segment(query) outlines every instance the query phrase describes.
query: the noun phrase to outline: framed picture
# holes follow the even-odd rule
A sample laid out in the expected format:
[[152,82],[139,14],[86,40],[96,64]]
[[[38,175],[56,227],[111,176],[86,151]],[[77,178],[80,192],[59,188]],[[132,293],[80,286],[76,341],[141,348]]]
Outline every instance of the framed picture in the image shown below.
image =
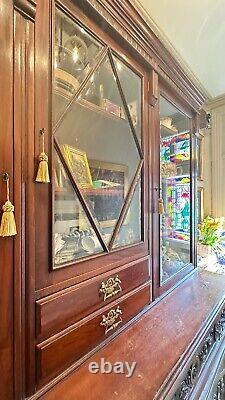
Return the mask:
[[86,153],[83,151],[75,148],[68,145],[64,145],[63,148],[66,159],[69,166],[75,177],[77,183],[79,187],[84,189],[93,187],[92,181],[92,178]]
[[[92,178],[93,184],[96,188],[95,193],[92,198],[93,205],[95,213],[100,223],[103,228],[114,226],[118,218],[118,214],[123,206],[128,187],[128,167],[124,165],[95,160],[89,160],[90,169]],[[101,188],[97,189],[101,184]]]

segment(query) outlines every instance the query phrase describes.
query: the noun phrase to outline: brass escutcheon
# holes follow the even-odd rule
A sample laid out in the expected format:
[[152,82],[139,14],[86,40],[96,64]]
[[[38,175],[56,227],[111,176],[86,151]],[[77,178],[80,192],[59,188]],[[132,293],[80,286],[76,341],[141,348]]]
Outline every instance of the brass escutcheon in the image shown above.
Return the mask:
[[114,329],[120,324],[122,323],[122,319],[121,314],[122,316],[122,311],[118,305],[116,309],[112,309],[109,311],[107,316],[103,315],[102,318],[102,320],[100,324],[101,326],[105,326],[105,334]]
[[106,301],[109,298],[114,296],[120,292],[122,291],[121,282],[118,275],[114,276],[116,277],[110,277],[105,284],[105,282],[102,282],[99,290],[100,294],[104,293],[104,299],[102,300]]

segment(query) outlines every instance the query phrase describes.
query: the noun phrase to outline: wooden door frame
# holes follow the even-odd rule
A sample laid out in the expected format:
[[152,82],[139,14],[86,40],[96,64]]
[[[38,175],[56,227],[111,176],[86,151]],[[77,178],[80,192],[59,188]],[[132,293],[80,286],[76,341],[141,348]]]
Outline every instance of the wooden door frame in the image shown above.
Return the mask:
[[2,276],[0,280],[1,294],[0,306],[1,322],[0,336],[1,350],[1,375],[0,386],[1,398],[5,400],[20,399],[24,397],[25,388],[25,281],[27,276],[26,265],[26,224],[27,212],[26,208],[29,191],[27,187],[27,177],[31,170],[27,164],[27,149],[28,133],[32,135],[34,121],[33,108],[34,104],[33,97],[34,86],[33,81],[34,53],[33,55],[34,35],[35,1],[31,0],[24,1],[14,0],[4,1],[3,7],[0,7],[0,26],[2,40],[0,69],[2,105],[2,116],[0,124],[2,134],[0,138],[0,181],[1,207],[5,200],[6,188],[1,178],[4,172],[8,172],[10,179],[10,196],[15,208],[15,217],[17,228],[17,233],[16,237],[0,238],[0,257],[2,261]]
[[[1,38],[0,61],[0,76],[1,98],[0,138],[0,204],[1,210],[6,198],[6,187],[1,175],[6,172],[10,175],[10,192],[12,203],[14,200],[13,196],[14,194],[13,182],[14,182],[13,138],[12,134],[13,130],[13,45],[13,6],[11,1],[7,1],[0,8],[0,34]],[[0,391],[2,399],[7,400],[12,400],[14,393],[14,375],[13,371],[14,365],[14,334],[13,323],[14,311],[13,303],[14,269],[13,265],[14,259],[14,237],[4,238],[0,237],[0,312],[1,317],[0,340],[0,351],[1,355],[0,360],[1,377],[0,382]]]

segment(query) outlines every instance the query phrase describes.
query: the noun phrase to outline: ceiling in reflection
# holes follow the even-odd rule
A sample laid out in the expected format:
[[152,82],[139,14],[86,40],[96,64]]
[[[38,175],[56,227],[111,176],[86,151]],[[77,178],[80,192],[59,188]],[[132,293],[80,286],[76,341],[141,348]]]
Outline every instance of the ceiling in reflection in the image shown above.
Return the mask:
[[203,86],[210,97],[216,97],[225,94],[225,53],[224,49],[225,37],[225,0],[156,0],[133,0],[134,3],[140,3],[144,8],[159,30],[175,49],[178,54],[183,60]]

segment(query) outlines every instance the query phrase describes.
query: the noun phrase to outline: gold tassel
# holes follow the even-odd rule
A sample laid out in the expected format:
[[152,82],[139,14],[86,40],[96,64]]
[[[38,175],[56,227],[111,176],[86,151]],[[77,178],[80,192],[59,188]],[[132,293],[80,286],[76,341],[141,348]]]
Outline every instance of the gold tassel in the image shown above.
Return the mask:
[[161,198],[159,198],[158,201],[158,212],[160,215],[164,215],[165,214],[164,203],[163,199]]
[[10,202],[9,197],[9,179],[8,174],[5,174],[4,180],[6,181],[7,185],[7,200],[3,206],[3,212],[0,229],[0,236],[2,237],[6,237],[13,236],[17,234],[15,219],[14,214],[14,207],[12,203]]
[[44,132],[45,134],[44,127],[40,132],[42,136],[42,151],[40,155],[39,156],[39,165],[36,180],[36,182],[44,183],[48,183],[50,182],[48,164],[48,156],[46,155],[44,147],[45,147],[44,142]]

